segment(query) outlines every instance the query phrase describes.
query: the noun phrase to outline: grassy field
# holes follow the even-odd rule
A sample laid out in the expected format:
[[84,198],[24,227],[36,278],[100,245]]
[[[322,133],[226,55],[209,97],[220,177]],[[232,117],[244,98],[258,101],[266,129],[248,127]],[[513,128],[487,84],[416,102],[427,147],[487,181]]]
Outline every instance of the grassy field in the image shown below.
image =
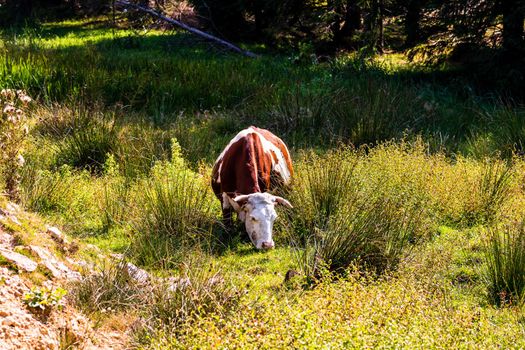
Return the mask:
[[[322,63],[300,53],[276,54],[255,46],[261,57],[255,60],[226,54],[178,32],[112,30],[102,21],[53,23],[1,34],[0,88],[23,89],[36,100],[31,109],[21,180],[21,201],[24,207],[63,227],[65,231],[83,244],[94,244],[106,252],[125,253],[126,258],[160,278],[147,291],[118,272],[118,266],[100,263],[101,272],[70,288],[75,304],[102,327],[125,328],[131,319],[143,320],[134,332],[131,347],[148,348],[525,348],[523,299],[525,287],[524,168],[525,109],[519,103],[486,90],[481,91],[447,67],[431,69],[406,62],[400,54],[368,59],[350,55]],[[297,175],[287,197],[295,209],[281,211],[274,230],[277,249],[263,253],[254,250],[237,226],[237,235],[228,236],[220,223],[220,205],[209,188],[211,167],[220,151],[239,130],[251,124],[270,129],[290,146]],[[168,275],[190,283],[169,287],[160,281]],[[96,262],[95,254],[86,249],[76,254]],[[288,270],[297,271],[297,276],[285,281]]]

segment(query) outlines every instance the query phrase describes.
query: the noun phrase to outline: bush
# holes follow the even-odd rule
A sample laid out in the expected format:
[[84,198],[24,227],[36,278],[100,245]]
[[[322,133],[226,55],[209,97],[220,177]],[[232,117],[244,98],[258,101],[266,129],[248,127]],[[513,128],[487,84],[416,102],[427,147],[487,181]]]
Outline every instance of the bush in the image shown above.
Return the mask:
[[502,231],[493,228],[488,230],[488,237],[485,243],[485,256],[487,268],[485,273],[488,285],[488,295],[492,302],[499,306],[514,303],[521,303],[525,295],[525,220],[519,224],[505,227]]
[[138,308],[147,296],[143,283],[139,283],[129,275],[126,264],[122,261],[116,262],[103,261],[97,266],[93,272],[89,273],[80,280],[71,283],[70,290],[70,295],[75,304],[83,311],[89,313],[105,312],[111,310],[115,311]]
[[504,161],[498,160],[486,160],[483,164],[477,186],[478,188],[474,189],[475,199],[464,215],[468,224],[481,223],[490,223],[494,221],[503,205],[510,195],[511,178],[513,174],[513,168],[507,165]]
[[24,294],[23,299],[24,303],[31,308],[37,308],[44,311],[55,306],[61,309],[62,305],[60,303],[63,296],[67,294],[66,290],[61,288],[57,288],[52,290],[48,288],[44,287],[42,288],[34,288]]
[[197,258],[192,258],[182,266],[182,273],[181,277],[159,280],[154,283],[143,312],[142,316],[146,321],[138,335],[138,341],[144,343],[153,340],[156,334],[163,333],[163,337],[175,337],[183,331],[185,326],[198,318],[212,315],[224,319],[230,314],[234,313],[239,303],[243,293],[223,278],[216,266],[204,260],[197,254]]
[[216,221],[213,213],[214,205],[218,204],[211,192],[210,187],[201,176],[188,169],[180,153],[178,142],[174,138],[172,148],[172,161],[159,162],[152,168],[150,178],[137,184],[138,197],[137,210],[132,219],[133,233],[133,241],[131,245],[131,253],[138,263],[146,266],[159,264],[164,267],[173,266],[187,247],[202,243],[209,243],[212,224]]
[[301,248],[299,255],[299,264],[305,275],[315,280],[321,276],[323,269],[341,272],[354,263],[379,273],[397,266],[407,246],[419,238],[424,220],[423,210],[416,202],[412,202],[394,192],[389,193],[380,187],[376,188],[369,192],[363,192],[359,185],[359,180],[355,171],[358,160],[357,153],[350,151],[338,151],[330,154],[323,158],[311,156],[311,160],[304,170],[304,179],[297,181],[292,199],[295,205],[294,220],[289,225],[293,244]]
[[107,177],[104,185],[100,208],[102,215],[102,230],[107,232],[112,227],[124,225],[128,218],[131,202],[131,185],[127,183],[124,178],[118,177]]
[[340,212],[331,217],[326,228],[316,230],[315,234],[308,238],[301,259],[303,269],[306,275],[316,280],[322,275],[322,269],[326,267],[329,271],[342,272],[354,263],[376,273],[382,273],[397,266],[407,247],[417,238],[415,233],[420,220],[421,212],[416,206],[400,210],[397,203],[385,198],[364,206],[349,209],[347,213]]
[[318,156],[311,152],[304,156],[306,163],[298,165],[295,187],[291,197],[295,210],[301,212],[293,214],[294,235],[302,241],[315,234],[315,230],[327,228],[331,218],[346,206],[352,206],[357,197],[354,170],[358,159],[350,152],[336,151],[323,157]]
[[45,212],[56,211],[60,212],[71,206],[74,201],[73,186],[74,188],[75,179],[69,166],[63,166],[55,172],[39,169],[30,158],[21,176],[22,189],[21,193],[22,197],[22,201],[27,208],[33,211]]
[[117,152],[119,143],[117,131],[115,124],[114,116],[108,117],[104,115],[100,116],[92,115],[86,110],[79,110],[69,122],[70,126],[69,132],[58,145],[57,164],[66,164],[83,169],[87,169],[95,173],[100,173],[105,162],[108,154],[113,154]]
[[522,108],[514,108],[504,105],[494,110],[491,114],[491,120],[488,122],[492,124],[492,128],[493,133],[492,137],[493,149],[500,151],[504,156],[508,158],[514,153],[521,155],[525,155],[525,146],[524,142],[525,132],[525,110]]
[[0,93],[0,175],[2,175],[5,188],[8,196],[11,200],[18,201],[19,197],[20,170],[24,163],[24,159],[21,153],[23,149],[26,136],[28,132],[26,121],[28,108],[32,100],[24,91],[19,90],[3,89]]

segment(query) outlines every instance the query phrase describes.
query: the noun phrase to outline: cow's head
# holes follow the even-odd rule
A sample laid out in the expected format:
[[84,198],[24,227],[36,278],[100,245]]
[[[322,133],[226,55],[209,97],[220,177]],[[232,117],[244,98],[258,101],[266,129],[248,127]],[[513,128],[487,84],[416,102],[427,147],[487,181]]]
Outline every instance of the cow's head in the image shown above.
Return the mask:
[[270,249],[274,247],[274,243],[272,237],[272,231],[274,222],[277,217],[275,209],[275,205],[280,204],[292,209],[292,205],[284,198],[267,193],[255,193],[247,195],[240,195],[234,198],[229,197],[225,192],[223,195],[223,205],[225,208],[232,207],[237,213],[239,219],[245,223],[246,230],[252,242],[257,249]]

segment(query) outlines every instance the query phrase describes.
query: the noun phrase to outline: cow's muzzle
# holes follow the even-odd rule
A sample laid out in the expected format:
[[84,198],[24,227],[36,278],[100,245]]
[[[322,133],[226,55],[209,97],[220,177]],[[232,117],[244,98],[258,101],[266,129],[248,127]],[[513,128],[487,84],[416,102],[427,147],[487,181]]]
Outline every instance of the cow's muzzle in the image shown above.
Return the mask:
[[274,248],[274,242],[270,241],[271,242],[264,242],[261,244],[261,248],[266,250]]

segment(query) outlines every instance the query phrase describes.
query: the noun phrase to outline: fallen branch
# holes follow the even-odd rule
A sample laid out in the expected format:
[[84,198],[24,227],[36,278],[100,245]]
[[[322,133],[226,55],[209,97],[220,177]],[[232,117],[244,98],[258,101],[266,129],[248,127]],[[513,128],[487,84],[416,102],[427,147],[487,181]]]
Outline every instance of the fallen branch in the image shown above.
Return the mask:
[[159,18],[167,22],[177,26],[191,33],[204,38],[207,40],[212,41],[221,45],[227,48],[232,51],[236,52],[248,57],[255,58],[259,56],[249,51],[243,50],[237,46],[229,42],[204,32],[200,30],[187,25],[181,22],[165,16],[157,12],[150,8],[137,5],[126,1],[122,1],[118,0],[114,3],[123,6],[131,7]]

